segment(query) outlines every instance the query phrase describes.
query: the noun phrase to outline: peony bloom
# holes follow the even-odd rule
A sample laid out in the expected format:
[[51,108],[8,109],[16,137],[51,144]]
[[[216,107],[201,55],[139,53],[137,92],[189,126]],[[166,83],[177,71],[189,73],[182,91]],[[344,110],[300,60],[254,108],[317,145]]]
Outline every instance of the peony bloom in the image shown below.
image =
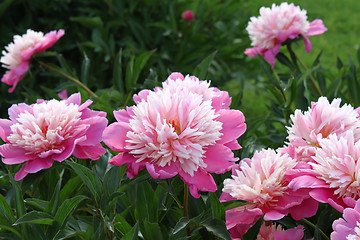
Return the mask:
[[8,111],[10,120],[4,119],[0,119],[0,137],[6,143],[0,146],[0,154],[3,158],[2,161],[6,164],[16,164],[25,163],[15,175],[15,180],[21,180],[29,173],[34,173],[47,168],[51,167],[54,161],[60,162],[73,155],[78,158],[95,160],[105,153],[105,149],[101,146],[102,133],[107,125],[106,113],[101,111],[94,111],[87,108],[93,102],[89,100],[82,104],[80,93],[71,95],[67,100],[58,101],[53,99],[49,101],[38,100],[36,104],[28,105],[23,103],[10,107]]
[[331,234],[331,240],[359,240],[360,238],[360,200],[358,200],[354,208],[346,208],[343,213],[343,218],[334,221],[332,226],[334,231]]
[[125,110],[113,111],[117,121],[106,128],[103,135],[103,141],[113,150],[122,152],[109,161],[111,164],[118,165],[127,164],[128,170],[127,175],[131,178],[137,175],[139,171],[145,168],[154,179],[164,179],[173,177],[177,175],[189,186],[190,192],[194,197],[200,197],[199,191],[216,191],[217,187],[210,173],[215,173],[219,174],[228,171],[237,159],[233,155],[232,150],[241,148],[236,139],[243,134],[246,128],[243,115],[239,110],[229,110],[230,99],[227,93],[215,88],[210,88],[208,82],[200,80],[193,76],[184,76],[179,73],[173,73],[163,84],[163,88],[157,88],[153,91],[145,90],[134,96],[135,106],[129,107]]
[[289,188],[287,180],[285,176],[288,171],[293,169],[297,166],[297,161],[286,154],[271,149],[263,150],[255,153],[252,159],[243,159],[238,166],[233,167],[232,179],[225,179],[224,184],[223,193],[220,199],[221,201],[238,200],[243,200],[249,202],[249,204],[226,211],[226,225],[232,236],[240,237],[264,214],[264,220],[278,220],[290,213],[295,220],[299,220],[304,217],[311,217],[316,213],[318,204],[315,200],[311,199],[306,190],[294,191]]
[[306,10],[301,10],[297,5],[295,7],[293,3],[289,4],[285,2],[278,6],[277,7],[274,3],[271,8],[266,8],[264,7],[260,8],[260,17],[251,17],[250,21],[246,29],[248,32],[251,40],[253,48],[249,48],[244,51],[246,55],[255,57],[258,54],[264,56],[265,60],[270,63],[273,68],[275,60],[275,58],[279,51],[282,44],[288,39],[295,39],[300,37],[304,39],[305,49],[307,52],[311,52],[312,47],[310,42],[308,36],[318,35],[324,33],[327,29],[323,24],[322,20],[317,19],[310,23],[307,20]]
[[267,225],[264,221],[261,226],[258,234],[256,240],[300,240],[302,239],[304,234],[303,230],[303,226],[300,225],[293,229],[283,230],[281,226],[281,225],[276,226],[275,224],[271,224]]
[[328,203],[340,212],[351,203],[352,199],[356,200],[360,198],[360,184],[359,180],[360,170],[360,141],[355,142],[353,133],[350,129],[347,133],[340,137],[335,134],[331,134],[328,138],[321,139],[319,142],[319,148],[316,148],[315,155],[312,162],[309,162],[310,168],[299,169],[288,176],[292,175],[292,179],[289,185],[293,190],[304,189],[310,189],[309,195],[320,202]]
[[59,31],[52,31],[44,35],[42,32],[36,32],[32,30],[28,29],[26,33],[22,36],[16,35],[14,37],[14,42],[5,47],[5,50],[2,51],[3,56],[1,57],[0,61],[3,67],[9,69],[2,77],[1,81],[8,85],[13,86],[7,91],[13,92],[16,86],[22,79],[25,75],[28,70],[30,61],[32,56],[37,53],[44,51],[56,43],[60,37],[64,36],[64,30],[60,29]]
[[340,108],[341,98],[334,99],[330,104],[326,97],[320,97],[317,102],[312,102],[311,107],[309,110],[303,113],[299,110],[295,111],[294,115],[291,115],[292,124],[288,129],[288,139],[291,146],[295,149],[298,159],[306,162],[310,161],[319,145],[319,141],[324,138],[326,138],[331,134],[337,134],[337,136],[341,136],[350,129],[353,133],[355,142],[360,139],[360,122],[358,113],[351,105],[345,104]]
[[184,11],[182,14],[182,18],[186,21],[192,21],[194,18],[194,13],[190,10],[186,10],[188,11]]

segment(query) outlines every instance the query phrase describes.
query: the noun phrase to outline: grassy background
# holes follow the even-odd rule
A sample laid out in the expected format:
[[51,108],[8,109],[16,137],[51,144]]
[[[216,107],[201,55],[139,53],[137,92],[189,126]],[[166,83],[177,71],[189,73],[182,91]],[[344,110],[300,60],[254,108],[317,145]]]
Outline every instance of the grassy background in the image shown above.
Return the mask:
[[[301,8],[307,10],[309,21],[319,18],[323,20],[324,24],[328,29],[328,31],[321,35],[309,37],[313,45],[313,51],[310,55],[303,51],[296,51],[306,63],[310,63],[314,60],[321,49],[323,50],[322,59],[323,66],[330,67],[336,65],[336,57],[339,56],[342,61],[347,62],[350,55],[354,60],[356,57],[356,51],[360,45],[360,28],[359,24],[360,20],[360,5],[358,0],[346,0],[342,1],[332,0],[296,0],[287,2],[291,3],[292,2]],[[271,1],[249,1],[246,3],[251,15],[255,16],[259,16],[259,8],[262,6],[271,7],[272,3],[279,4],[285,1],[276,0]],[[303,49],[303,44],[298,45]]]

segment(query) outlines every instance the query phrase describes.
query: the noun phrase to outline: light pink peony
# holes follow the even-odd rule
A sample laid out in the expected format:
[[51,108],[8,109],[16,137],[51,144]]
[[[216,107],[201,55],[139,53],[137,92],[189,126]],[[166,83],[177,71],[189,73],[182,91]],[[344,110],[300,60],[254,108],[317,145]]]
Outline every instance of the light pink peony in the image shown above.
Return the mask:
[[276,220],[280,219],[288,214],[292,215],[293,219],[298,220],[304,217],[311,217],[316,213],[318,205],[316,201],[310,198],[307,190],[294,191],[289,188],[287,180],[285,176],[288,171],[296,167],[297,161],[286,154],[271,149],[263,150],[255,153],[252,159],[243,159],[238,166],[233,167],[232,179],[225,179],[224,184],[223,193],[220,198],[221,202],[233,200],[242,200],[250,202],[250,204],[232,209],[226,211],[226,224],[230,233],[235,233],[239,237],[246,233],[249,228],[264,214],[264,220]]
[[258,234],[256,240],[300,240],[303,238],[304,234],[303,230],[303,226],[300,225],[293,229],[283,230],[281,226],[281,225],[276,226],[276,224],[266,224],[266,222],[263,222],[261,226]]
[[5,47],[5,50],[2,51],[3,56],[1,57],[0,61],[5,68],[9,69],[2,77],[1,81],[8,85],[13,86],[7,91],[13,92],[16,86],[22,79],[25,75],[28,70],[30,61],[32,56],[37,53],[44,51],[56,43],[60,37],[64,36],[64,30],[60,29],[59,31],[52,31],[44,35],[42,32],[36,32],[32,30],[28,29],[26,33],[22,36],[16,35],[14,37],[14,42]]
[[101,146],[102,133],[107,125],[106,113],[101,111],[94,111],[87,108],[93,102],[89,100],[82,104],[80,93],[71,95],[67,100],[58,101],[53,99],[49,101],[38,100],[36,104],[28,105],[23,103],[10,107],[8,111],[10,120],[4,119],[0,119],[0,136],[5,142],[0,148],[0,154],[3,158],[2,161],[6,164],[16,164],[25,163],[15,175],[15,180],[21,180],[29,173],[34,173],[47,168],[51,167],[54,161],[60,162],[73,155],[78,158],[95,160],[105,153],[105,149]]
[[342,136],[346,131],[351,130],[353,131],[355,141],[360,140],[360,122],[358,113],[351,105],[345,104],[340,107],[341,100],[340,98],[334,99],[330,104],[326,97],[320,97],[317,102],[312,102],[311,107],[304,113],[299,110],[295,111],[294,115],[291,115],[292,124],[288,129],[288,139],[291,146],[295,149],[297,160],[308,162],[314,154],[319,145],[319,141],[324,138],[326,138],[331,134],[337,134],[337,136]]
[[360,198],[360,184],[359,180],[360,170],[360,141],[354,142],[354,135],[350,129],[347,133],[340,137],[335,134],[331,134],[328,138],[319,140],[319,148],[316,148],[315,155],[313,158],[314,162],[309,162],[310,168],[297,169],[297,170],[289,173],[291,181],[289,185],[293,190],[304,189],[310,189],[309,195],[320,202],[328,203],[341,213],[345,207],[349,206],[349,203]]
[[360,238],[360,200],[358,200],[353,208],[346,208],[343,212],[343,218],[334,221],[332,226],[334,231],[331,234],[331,240],[359,240]]
[[173,177],[177,175],[189,186],[190,192],[194,197],[200,197],[199,191],[216,191],[217,187],[210,173],[220,174],[228,171],[237,159],[233,155],[232,150],[241,148],[236,139],[243,134],[246,128],[243,114],[237,110],[230,110],[229,106],[231,101],[227,93],[215,88],[210,88],[208,82],[200,80],[193,76],[184,76],[179,73],[173,73],[163,84],[163,88],[157,88],[153,91],[145,90],[134,96],[135,106],[129,107],[125,110],[113,111],[117,122],[108,126],[104,132],[103,137],[105,144],[115,151],[122,151],[108,162],[115,165],[127,164],[128,170],[127,174],[131,179],[139,173],[144,167],[154,179],[164,179]]
[[304,38],[305,50],[310,53],[312,48],[310,40],[306,37],[321,34],[327,30],[323,24],[322,20],[317,19],[310,23],[307,20],[306,11],[299,8],[292,3],[290,4],[285,2],[278,6],[277,7],[274,3],[271,8],[260,7],[260,17],[251,17],[250,21],[246,29],[248,32],[251,40],[253,48],[248,48],[244,51],[246,55],[255,57],[258,54],[264,56],[265,60],[270,63],[273,68],[275,60],[275,58],[279,51],[282,44],[288,39],[295,39],[300,37]]

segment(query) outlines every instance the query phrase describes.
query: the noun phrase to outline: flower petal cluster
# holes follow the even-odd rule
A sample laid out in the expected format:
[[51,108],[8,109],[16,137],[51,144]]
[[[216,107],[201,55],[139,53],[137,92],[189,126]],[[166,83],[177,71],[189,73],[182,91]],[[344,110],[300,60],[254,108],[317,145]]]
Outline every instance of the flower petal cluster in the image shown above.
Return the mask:
[[307,20],[306,10],[301,10],[300,7],[285,2],[278,6],[274,4],[269,8],[264,7],[260,8],[260,17],[251,17],[250,21],[246,29],[248,32],[251,40],[253,48],[249,48],[244,51],[246,55],[255,57],[258,54],[262,55],[273,67],[275,62],[275,58],[279,51],[282,44],[289,39],[294,39],[302,37],[304,40],[306,52],[311,52],[311,43],[308,38],[308,36],[323,34],[327,29],[323,24],[322,20],[317,19],[310,23]]
[[295,228],[291,229],[283,230],[281,226],[281,225],[276,226],[276,224],[268,224],[264,221],[261,226],[258,234],[256,240],[300,240],[303,238],[304,234],[303,230],[303,226],[300,225]]
[[336,97],[330,104],[326,97],[320,97],[317,102],[312,102],[311,107],[304,113],[297,109],[294,114],[291,116],[292,124],[288,129],[288,139],[290,144],[295,150],[298,160],[307,162],[311,161],[311,157],[314,156],[316,148],[318,148],[320,139],[327,138],[330,134],[335,134],[340,137],[344,135],[350,129],[354,135],[353,137],[355,141],[360,140],[360,128],[359,113],[351,105],[345,104],[340,107],[341,99]]
[[55,160],[60,162],[73,155],[78,158],[96,160],[107,151],[101,145],[103,131],[107,125],[106,113],[101,111],[94,111],[87,108],[93,102],[89,100],[82,104],[80,93],[77,93],[70,96],[68,99],[60,101],[54,99],[49,101],[42,100],[38,100],[36,104],[28,105],[23,103],[10,107],[8,111],[10,119],[0,119],[0,137],[6,143],[0,146],[0,154],[3,158],[2,161],[6,164],[17,164],[24,163],[20,170],[15,174],[15,180],[21,180],[29,173],[35,173],[43,169],[50,168]]
[[195,197],[200,197],[199,191],[216,191],[217,187],[210,173],[215,173],[219,174],[228,171],[237,159],[233,155],[232,150],[241,148],[236,139],[244,133],[246,128],[243,114],[237,110],[229,110],[230,100],[228,93],[209,87],[209,83],[192,76],[184,76],[179,73],[172,73],[163,84],[163,88],[155,88],[154,91],[144,90],[133,97],[136,105],[129,107],[125,110],[113,111],[117,122],[110,125],[105,129],[103,137],[105,144],[115,151],[122,151],[108,162],[115,165],[127,164],[128,170],[127,175],[131,178],[137,175],[139,171],[145,168],[153,178],[158,179],[170,178],[178,175],[189,187],[190,193]]
[[344,240],[342,239],[351,240],[356,240],[360,239],[360,200],[358,200],[353,208],[346,208],[343,212],[343,218],[334,221],[332,227],[334,231],[331,234],[331,240]]
[[320,202],[328,203],[341,212],[348,206],[348,198],[356,200],[360,198],[359,178],[360,170],[360,142],[354,140],[354,135],[350,129],[346,134],[340,137],[335,134],[331,134],[328,138],[321,139],[319,142],[319,147],[315,151],[315,156],[313,156],[313,161],[308,163],[312,167],[300,169],[288,175],[293,177],[290,183],[290,187],[295,190],[300,189],[312,189],[309,193],[313,198]]
[[239,237],[243,234],[264,214],[264,220],[278,220],[290,213],[295,220],[312,216],[316,213],[318,204],[308,195],[306,191],[294,191],[289,188],[289,183],[286,178],[287,171],[294,169],[297,165],[297,160],[292,158],[288,155],[272,149],[265,149],[255,153],[252,159],[243,159],[238,166],[233,167],[232,179],[225,179],[223,191],[220,201],[239,200],[249,201],[248,205],[232,209],[226,211],[226,225],[231,234],[235,232]]
[[8,85],[13,86],[7,91],[13,92],[16,86],[23,78],[28,70],[30,61],[32,56],[37,53],[42,52],[49,48],[57,42],[59,38],[63,36],[65,32],[61,29],[58,31],[51,31],[45,35],[41,32],[37,32],[30,29],[28,29],[26,33],[22,36],[16,35],[14,37],[14,41],[4,48],[6,49],[2,51],[3,55],[0,60],[2,67],[9,69],[2,77],[1,81]]

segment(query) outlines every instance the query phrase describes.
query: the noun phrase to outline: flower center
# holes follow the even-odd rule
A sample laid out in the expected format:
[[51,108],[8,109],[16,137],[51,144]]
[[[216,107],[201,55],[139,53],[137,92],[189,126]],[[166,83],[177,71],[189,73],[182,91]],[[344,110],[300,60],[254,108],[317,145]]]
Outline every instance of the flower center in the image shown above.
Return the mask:
[[17,122],[10,127],[12,132],[7,139],[11,143],[15,146],[25,149],[30,152],[36,154],[50,150],[58,149],[60,145],[63,141],[76,134],[76,123],[80,120],[81,112],[79,112],[79,106],[72,104],[68,105],[63,101],[52,100],[50,101],[32,105],[32,112],[27,111],[20,113],[16,120]]

